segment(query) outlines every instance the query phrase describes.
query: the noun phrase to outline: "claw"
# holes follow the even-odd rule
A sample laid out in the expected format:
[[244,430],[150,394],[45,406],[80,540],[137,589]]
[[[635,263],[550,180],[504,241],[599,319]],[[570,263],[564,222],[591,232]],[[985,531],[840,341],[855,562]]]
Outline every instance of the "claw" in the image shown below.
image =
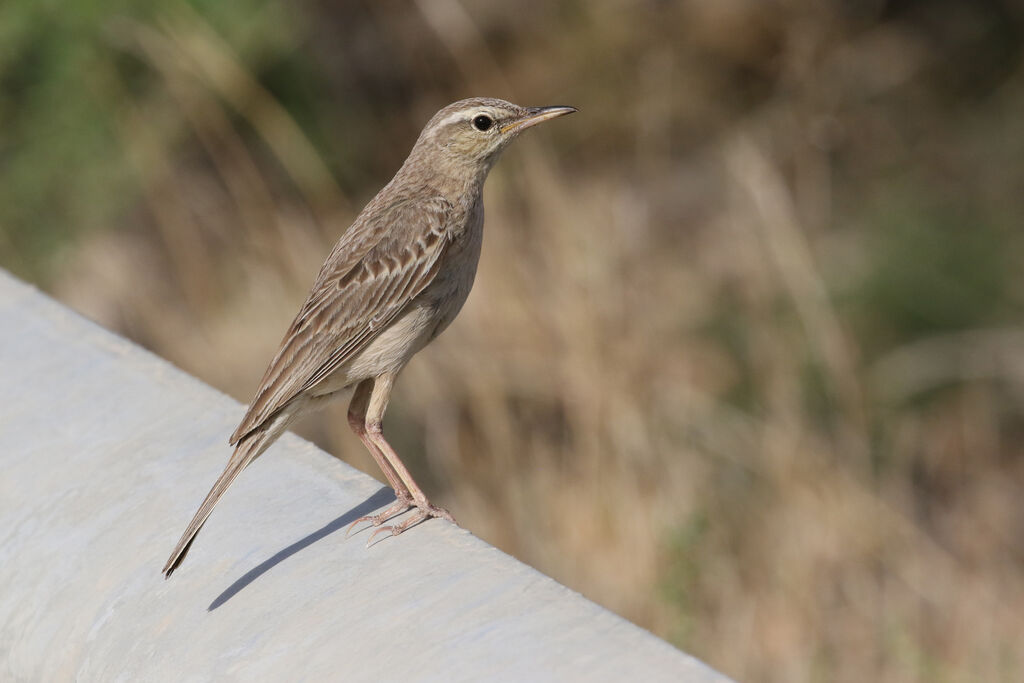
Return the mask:
[[347,528],[345,536],[346,540],[350,536],[352,532],[356,525],[362,522],[367,521],[373,521],[373,516],[363,516],[353,521]]
[[[364,547],[368,548],[372,545],[375,538],[382,533],[388,532],[390,536],[398,535],[395,531],[396,527],[391,525],[377,528],[373,531],[368,539],[366,544]],[[420,517],[417,514],[413,519]]]
[[413,515],[399,524],[380,527],[375,529],[367,541],[366,548],[370,547],[377,536],[386,532],[390,536],[395,536],[431,517],[441,518],[451,522],[457,524],[451,514],[446,510],[424,501],[422,504],[417,504],[418,511]]
[[408,499],[400,496],[396,502],[380,513],[373,515],[369,515],[363,516],[355,520],[348,526],[345,537],[349,537],[356,525],[362,522],[369,521],[373,527],[378,527],[384,522],[400,514],[413,507],[413,503]]

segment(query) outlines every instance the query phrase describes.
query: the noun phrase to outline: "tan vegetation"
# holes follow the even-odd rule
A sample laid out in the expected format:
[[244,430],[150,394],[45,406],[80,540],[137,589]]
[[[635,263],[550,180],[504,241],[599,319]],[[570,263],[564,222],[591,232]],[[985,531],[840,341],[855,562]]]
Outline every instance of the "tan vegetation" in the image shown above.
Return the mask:
[[[1,216],[0,256],[20,273],[35,273],[57,296],[245,402],[334,239],[398,166],[429,113],[459,96],[494,95],[528,105],[571,104],[582,110],[563,125],[537,130],[509,151],[488,182],[485,248],[475,289],[457,323],[408,367],[389,411],[389,434],[429,493],[475,533],[742,681],[1012,681],[1024,676],[1024,335],[1021,291],[1024,73],[1020,66],[1022,9],[1010,3],[671,2],[625,3],[376,2],[338,7],[307,3],[298,11],[253,0],[245,17],[163,1],[158,11],[113,13],[98,19],[88,87],[107,112],[124,200],[38,257],[10,215]],[[347,426],[341,404],[299,430],[353,465],[380,476]]]

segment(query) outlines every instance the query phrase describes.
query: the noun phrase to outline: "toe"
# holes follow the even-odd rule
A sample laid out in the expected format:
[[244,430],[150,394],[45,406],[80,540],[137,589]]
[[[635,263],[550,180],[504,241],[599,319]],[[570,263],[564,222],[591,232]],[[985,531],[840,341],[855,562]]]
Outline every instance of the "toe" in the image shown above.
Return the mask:
[[378,527],[386,521],[400,514],[413,507],[413,504],[405,498],[400,498],[392,505],[379,514],[363,516],[357,519],[350,524],[346,532],[346,538],[350,535],[355,527],[362,522],[370,522],[372,527]]

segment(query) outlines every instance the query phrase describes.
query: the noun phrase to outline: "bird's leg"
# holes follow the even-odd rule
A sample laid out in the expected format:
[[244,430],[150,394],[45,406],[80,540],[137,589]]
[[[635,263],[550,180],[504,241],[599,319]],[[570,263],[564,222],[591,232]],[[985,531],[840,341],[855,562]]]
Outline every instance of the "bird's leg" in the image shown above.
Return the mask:
[[350,427],[368,449],[383,472],[388,482],[395,491],[397,498],[409,498],[409,492],[387,460],[373,442],[368,437],[366,426],[366,414],[369,400],[373,386],[373,379],[362,381],[357,387],[348,410],[348,419]]
[[349,406],[348,421],[351,428],[364,444],[384,474],[389,484],[395,492],[396,502],[380,513],[361,517],[352,522],[349,526],[345,536],[349,535],[354,527],[361,522],[369,521],[374,526],[379,526],[389,519],[413,507],[412,498],[408,489],[378,447],[368,436],[366,426],[366,413],[374,382],[371,378],[361,382],[357,387]]
[[448,511],[430,503],[397,454],[384,437],[382,431],[382,419],[389,399],[395,376],[391,374],[385,374],[376,378],[366,414],[365,426],[367,437],[378,449],[404,484],[418,512],[409,519],[397,525],[384,527],[375,530],[368,540],[368,544],[380,533],[390,532],[392,536],[397,535],[414,525],[430,517],[438,517],[455,523],[454,519]]

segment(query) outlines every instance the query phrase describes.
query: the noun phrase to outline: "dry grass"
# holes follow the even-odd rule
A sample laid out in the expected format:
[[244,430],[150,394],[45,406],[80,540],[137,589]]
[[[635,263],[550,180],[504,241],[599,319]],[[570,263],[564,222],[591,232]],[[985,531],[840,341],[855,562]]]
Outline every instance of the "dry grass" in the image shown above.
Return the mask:
[[[873,268],[871,233],[836,195],[840,180],[875,175],[903,138],[877,102],[892,95],[914,103],[932,54],[891,22],[846,35],[836,14],[794,8],[774,22],[752,3],[682,5],[659,16],[626,16],[614,5],[596,5],[562,27],[557,45],[518,34],[519,57],[488,50],[494,23],[521,27],[494,2],[470,12],[459,2],[419,3],[420,19],[401,13],[393,3],[374,4],[369,22],[401,34],[418,21],[435,31],[434,47],[462,66],[464,91],[514,96],[509,82],[558,92],[536,55],[581,69],[585,51],[602,75],[577,86],[583,115],[518,142],[489,180],[487,234],[476,288],[458,322],[410,365],[400,382],[387,425],[432,490],[472,531],[743,681],[1018,680],[1024,671],[1024,568],[1022,534],[1024,330],[1013,324],[915,336],[897,343],[865,342],[856,310],[836,302]],[[343,191],[306,134],[202,17],[182,9],[155,23],[122,21],[112,30],[117,46],[158,75],[159,86],[139,95],[111,69],[103,83],[117,107],[117,129],[144,196],[139,226],[92,236],[64,259],[56,294],[108,325],[123,330],[186,369],[246,401],[331,242],[373,187]],[[779,90],[724,111],[714,77],[689,69],[682,44],[743,66],[774,50]],[[378,477],[371,460],[348,432],[341,406],[301,428],[336,454]],[[402,132],[391,161],[444,94],[428,90],[411,98],[407,113],[378,126]],[[604,51],[627,50],[641,69],[636,79],[611,72]],[[679,132],[697,121],[714,132],[701,142]],[[628,34],[639,26],[666,34],[644,41]]]

